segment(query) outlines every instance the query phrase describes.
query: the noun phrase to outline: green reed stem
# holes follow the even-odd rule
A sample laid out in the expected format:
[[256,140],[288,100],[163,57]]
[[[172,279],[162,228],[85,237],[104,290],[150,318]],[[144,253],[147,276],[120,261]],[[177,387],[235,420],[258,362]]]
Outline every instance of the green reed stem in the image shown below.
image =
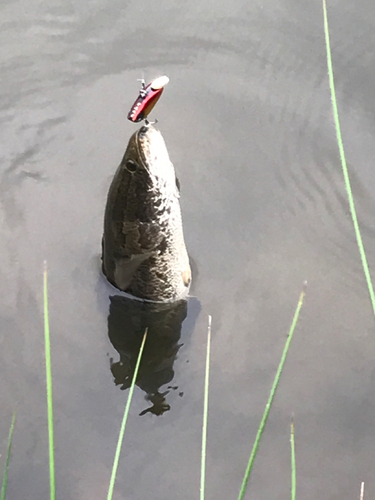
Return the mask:
[[251,453],[247,466],[243,480],[238,498],[238,500],[242,500],[244,497],[249,479],[251,474],[255,459],[259,446],[260,440],[262,436],[269,414],[279,382],[290,345],[303,303],[304,298],[306,291],[306,282],[305,282],[301,293],[289,332],[287,339],[273,384],[270,393],[256,437]]
[[16,412],[15,410],[12,420],[9,432],[8,441],[7,452],[4,472],[3,477],[2,487],[1,489],[0,500],[5,500],[7,491],[8,475],[9,466],[11,453],[12,441],[15,424],[16,418]]
[[209,377],[210,357],[211,331],[211,326],[212,318],[209,314],[208,319],[207,346],[206,353],[206,367],[205,374],[204,397],[203,424],[202,427],[202,439],[201,462],[201,471],[200,494],[200,500],[204,500],[205,496],[205,480],[206,462],[207,432],[208,410]]
[[130,387],[127,401],[121,425],[114,459],[111,476],[108,493],[107,500],[112,500],[113,493],[114,487],[118,466],[121,449],[125,430],[132,398],[138,373],[142,355],[148,331],[148,328],[146,328],[143,337],[138,356],[132,380]]
[[296,498],[296,470],[295,449],[295,441],[294,434],[295,436],[294,427],[294,422],[292,417],[291,424],[291,432],[290,436],[291,452],[291,500],[295,500]]
[[354,227],[355,234],[364,272],[372,306],[374,315],[375,315],[375,296],[370,273],[366,255],[358,222],[349,176],[342,139],[336,96],[333,72],[328,21],[326,2],[326,0],[323,0],[323,6],[324,28],[327,58],[328,73],[334,121],[344,180],[349,203],[350,211]]
[[52,385],[51,355],[50,340],[49,315],[48,298],[47,275],[47,261],[44,262],[43,285],[44,320],[45,351],[46,377],[47,399],[48,430],[49,444],[49,463],[50,485],[50,499],[55,500],[55,471],[54,448],[53,410]]
[[360,500],[364,500],[364,482],[361,483],[360,494]]

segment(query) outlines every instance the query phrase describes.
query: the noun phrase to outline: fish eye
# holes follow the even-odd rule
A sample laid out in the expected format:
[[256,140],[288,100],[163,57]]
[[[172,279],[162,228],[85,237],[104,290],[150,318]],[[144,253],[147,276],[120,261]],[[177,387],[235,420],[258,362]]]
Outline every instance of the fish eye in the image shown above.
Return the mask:
[[137,169],[137,166],[135,162],[131,160],[128,160],[125,165],[127,169],[130,173],[134,173]]

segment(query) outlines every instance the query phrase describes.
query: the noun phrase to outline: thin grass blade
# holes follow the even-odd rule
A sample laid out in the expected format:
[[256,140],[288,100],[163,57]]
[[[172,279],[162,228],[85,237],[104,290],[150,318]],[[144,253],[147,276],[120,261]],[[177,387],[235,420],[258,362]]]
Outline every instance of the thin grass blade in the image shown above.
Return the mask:
[[52,380],[51,357],[50,337],[49,318],[48,293],[48,286],[47,263],[45,260],[44,264],[43,283],[44,322],[45,352],[46,376],[47,402],[48,429],[49,445],[49,463],[50,485],[50,499],[55,500],[55,470],[54,447],[54,437],[53,414]]
[[115,483],[119,460],[125,430],[129,412],[131,402],[138,373],[143,351],[148,331],[148,328],[146,328],[143,337],[138,356],[132,380],[129,391],[127,402],[125,408],[123,417],[120,429],[112,470],[107,499],[108,500],[112,500],[113,492]]
[[212,317],[208,315],[208,326],[207,339],[206,360],[205,379],[204,392],[204,405],[203,414],[202,437],[201,464],[201,472],[200,495],[200,500],[204,500],[205,496],[205,483],[206,461],[207,434],[208,408],[209,379],[210,355],[211,333],[211,329]]
[[364,500],[364,482],[361,483],[360,496],[360,500]]
[[306,282],[305,282],[301,293],[289,332],[287,339],[278,368],[270,393],[256,437],[250,456],[243,480],[238,498],[238,500],[242,500],[244,497],[249,479],[253,468],[254,462],[259,446],[260,440],[262,436],[269,414],[279,382],[293,335],[296,327],[306,291]]
[[374,315],[375,315],[375,296],[369,268],[360,230],[355,207],[346,160],[342,138],[335,88],[333,70],[330,42],[328,19],[326,3],[326,0],[323,0],[323,6],[324,28],[327,57],[327,65],[334,121],[338,146],[346,190],[357,243],[363,268]]
[[296,498],[296,469],[295,448],[295,439],[294,422],[292,417],[291,424],[291,432],[290,436],[291,452],[291,500],[295,500]]
[[11,453],[13,434],[15,425],[16,417],[16,412],[15,410],[12,420],[9,432],[8,441],[7,452],[5,466],[1,491],[0,500],[5,500],[7,491],[8,475],[9,466]]

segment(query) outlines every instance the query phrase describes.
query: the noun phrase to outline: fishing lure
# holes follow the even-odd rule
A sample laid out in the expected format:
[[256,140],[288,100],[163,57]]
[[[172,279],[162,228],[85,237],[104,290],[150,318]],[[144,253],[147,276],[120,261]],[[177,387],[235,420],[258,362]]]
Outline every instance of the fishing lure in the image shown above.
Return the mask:
[[132,106],[128,114],[127,118],[134,123],[139,122],[144,119],[146,120],[147,117],[154,107],[159,99],[165,87],[170,80],[166,75],[159,77],[154,80],[146,86],[143,78],[141,81],[142,87],[139,93],[138,97]]

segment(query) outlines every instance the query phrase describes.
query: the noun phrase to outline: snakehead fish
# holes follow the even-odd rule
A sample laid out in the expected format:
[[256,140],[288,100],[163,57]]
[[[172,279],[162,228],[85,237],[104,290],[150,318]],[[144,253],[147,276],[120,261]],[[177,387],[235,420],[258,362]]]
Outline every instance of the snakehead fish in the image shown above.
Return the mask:
[[103,271],[109,282],[119,289],[142,299],[154,301],[175,301],[187,295],[191,279],[189,260],[184,240],[179,199],[179,185],[162,134],[151,125],[142,126],[131,136],[127,148],[109,189],[105,211],[104,232],[102,243],[102,265]]

